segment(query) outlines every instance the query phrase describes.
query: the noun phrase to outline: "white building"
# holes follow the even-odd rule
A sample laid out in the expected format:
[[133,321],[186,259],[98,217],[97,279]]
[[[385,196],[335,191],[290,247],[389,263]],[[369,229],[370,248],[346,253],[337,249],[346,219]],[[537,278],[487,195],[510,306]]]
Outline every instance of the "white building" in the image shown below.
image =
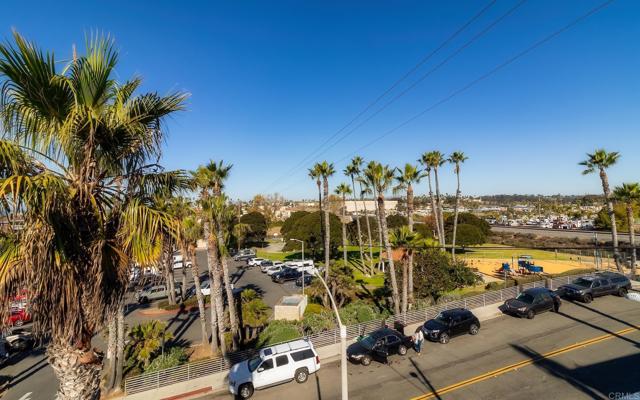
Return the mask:
[[[356,206],[358,212],[362,213],[366,206],[366,209],[369,214],[374,214],[376,207],[376,201],[372,200],[347,200],[345,203],[347,213],[356,213]],[[395,211],[397,207],[398,201],[394,200],[385,200],[384,203],[386,211]]]

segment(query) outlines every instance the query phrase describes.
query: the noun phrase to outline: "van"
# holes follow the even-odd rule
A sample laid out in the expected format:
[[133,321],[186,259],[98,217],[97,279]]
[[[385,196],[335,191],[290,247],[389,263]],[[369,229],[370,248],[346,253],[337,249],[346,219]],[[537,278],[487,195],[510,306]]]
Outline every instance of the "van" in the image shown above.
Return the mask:
[[311,342],[305,338],[262,349],[251,359],[233,365],[229,374],[229,389],[230,393],[243,399],[248,399],[253,395],[254,391],[294,380],[299,383],[304,383],[308,378],[309,374],[317,372],[320,367],[320,360]]
[[285,263],[286,266],[297,270],[300,272],[305,272],[311,274],[315,274],[317,271],[315,267],[314,268],[314,264],[313,260],[298,260],[294,261],[290,261]]

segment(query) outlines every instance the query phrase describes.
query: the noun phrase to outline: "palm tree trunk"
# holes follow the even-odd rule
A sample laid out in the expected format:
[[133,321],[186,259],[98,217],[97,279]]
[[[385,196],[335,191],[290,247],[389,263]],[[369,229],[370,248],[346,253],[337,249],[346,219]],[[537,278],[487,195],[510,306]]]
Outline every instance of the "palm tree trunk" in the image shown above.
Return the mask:
[[215,298],[215,312],[217,320],[217,325],[218,337],[220,341],[220,349],[223,355],[226,355],[227,349],[225,339],[225,333],[226,329],[224,309],[224,300],[222,290],[219,251],[217,244],[217,240],[210,234],[209,247],[209,256],[213,265],[213,276],[210,277],[211,281],[211,298]]
[[218,236],[218,243],[223,274],[222,274],[224,283],[228,306],[232,337],[232,344],[234,352],[237,348],[238,344],[238,336],[239,332],[237,310],[235,300],[231,286],[231,282],[229,274],[229,270],[226,256],[223,251],[225,248],[223,227],[218,220],[217,224]]
[[355,181],[353,176],[351,176],[352,186],[352,191],[355,211],[357,232],[357,237],[359,249],[360,259],[363,270],[365,267],[363,248],[361,234],[361,227],[358,209],[357,204],[355,189]]
[[616,267],[620,273],[623,273],[623,267],[620,258],[620,254],[619,249],[617,228],[613,204],[611,197],[610,189],[607,175],[604,169],[602,167],[600,170],[600,176],[601,180],[609,217],[611,222],[612,239],[613,245],[614,255],[614,259]]
[[457,226],[459,209],[460,187],[460,182],[459,167],[460,166],[456,165],[456,170],[457,186],[455,202],[454,211],[454,222],[452,236],[452,247],[451,252],[453,261],[455,261],[455,250],[456,242]]
[[107,369],[107,380],[105,383],[105,392],[109,392],[114,386],[115,381],[116,365],[116,357],[117,335],[117,312],[114,311],[109,317],[108,322],[108,342],[106,354],[106,358],[108,362]]
[[201,328],[201,339],[203,347],[208,341],[208,334],[206,325],[205,306],[205,300],[203,295],[201,291],[200,279],[199,274],[199,269],[197,263],[195,252],[194,250],[189,250],[189,255],[191,263],[191,271],[194,281],[194,283],[199,312],[199,316]]
[[370,274],[374,274],[373,257],[373,253],[372,246],[373,246],[371,230],[370,222],[367,209],[366,204],[362,195],[362,185],[360,182],[359,186],[361,194],[360,198],[363,203],[363,208],[366,221],[367,231],[368,242],[370,262]]
[[47,350],[48,360],[59,382],[59,386],[56,395],[56,399],[61,400],[98,400],[100,396],[101,361],[96,356],[91,348],[90,342],[81,349],[67,344],[59,343],[55,343],[50,345]]
[[637,260],[635,240],[634,225],[634,220],[633,209],[631,203],[628,203],[626,209],[629,228],[629,238],[631,249],[631,279],[636,279],[636,264]]
[[[381,263],[382,261],[382,250],[384,247],[383,235],[382,230],[380,206],[378,201],[376,201],[376,215],[378,231],[378,235],[379,239],[378,243],[380,258]],[[378,199],[378,195],[374,187],[374,199]],[[385,224],[384,224],[386,227],[386,216],[385,219]]]
[[394,263],[391,246],[388,235],[384,202],[384,196],[380,193],[377,197],[378,208],[379,212],[379,222],[382,234],[384,246],[386,251],[389,264],[389,271],[392,289],[392,295],[394,311],[395,315],[400,313],[400,302]]
[[[218,331],[218,302],[219,302],[213,287],[214,277],[216,274],[215,266],[217,261],[217,247],[214,240],[212,240],[209,227],[209,222],[205,221],[203,225],[204,235],[207,242],[207,259],[209,278],[211,283],[210,286],[210,314],[211,336],[211,353],[214,355],[219,352]],[[222,320],[219,324],[223,324]]]
[[[408,262],[408,276],[407,289],[408,293],[407,308],[414,303],[414,288],[413,271],[414,267],[413,262],[413,252],[410,252]],[[407,203],[408,225],[409,231],[413,233],[413,228],[414,222],[413,218],[414,204],[414,193],[413,188],[410,183],[407,188]]]
[[116,364],[115,381],[112,389],[118,390],[122,387],[123,374],[123,369],[125,361],[124,354],[125,340],[124,317],[124,301],[122,301],[118,307],[117,324]]
[[403,272],[402,277],[403,281],[402,296],[402,313],[406,313],[408,308],[408,289],[409,285],[408,278],[408,273],[409,267],[408,260],[404,260],[402,264]]
[[343,252],[343,256],[344,266],[347,266],[348,253],[347,252],[347,241],[346,218],[346,198],[344,194],[343,196],[342,219],[342,236]]
[[442,246],[443,244],[442,233],[440,229],[439,215],[437,209],[435,199],[433,194],[431,178],[431,174],[429,172],[427,175],[430,200],[431,200],[432,214],[436,227],[437,234],[438,240]]
[[328,178],[324,176],[323,182],[324,212],[324,248],[325,270],[325,280],[329,280],[330,258],[330,231],[329,210],[329,206],[328,201],[329,191]]
[[438,170],[437,168],[434,168],[434,173],[436,189],[436,200],[439,218],[441,237],[442,235],[442,242],[443,250],[446,245],[446,239],[444,225],[443,212],[441,199],[439,187]]
[[187,270],[186,262],[187,254],[184,252],[182,252],[183,256],[182,269],[181,293],[182,301],[185,301],[185,293],[187,286],[187,277],[186,268]]

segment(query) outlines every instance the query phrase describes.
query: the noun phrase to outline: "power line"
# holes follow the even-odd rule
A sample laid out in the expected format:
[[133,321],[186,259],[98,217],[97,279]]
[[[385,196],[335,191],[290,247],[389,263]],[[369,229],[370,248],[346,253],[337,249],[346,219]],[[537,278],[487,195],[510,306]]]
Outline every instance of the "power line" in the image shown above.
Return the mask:
[[470,19],[461,26],[436,48],[424,57],[414,66],[362,110],[354,117],[322,143],[302,160],[279,178],[273,181],[270,186],[274,185],[304,164],[309,160],[315,157],[315,154],[323,148],[327,144],[346,129],[374,106],[382,99],[421,67],[436,54],[446,46],[494,5],[497,0],[491,0],[479,11]]

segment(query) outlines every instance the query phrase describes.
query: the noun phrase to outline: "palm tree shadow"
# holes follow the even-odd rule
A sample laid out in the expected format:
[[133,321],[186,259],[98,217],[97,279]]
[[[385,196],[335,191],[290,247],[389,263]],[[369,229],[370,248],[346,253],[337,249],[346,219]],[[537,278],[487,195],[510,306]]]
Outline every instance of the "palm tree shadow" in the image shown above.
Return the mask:
[[316,391],[318,400],[322,400],[321,390],[320,385],[319,379],[317,374],[314,374],[316,386]]
[[415,368],[415,372],[410,372],[410,376],[417,378],[424,384],[427,389],[431,391],[436,399],[442,400],[435,388],[423,373],[411,356],[409,360],[414,368]]

